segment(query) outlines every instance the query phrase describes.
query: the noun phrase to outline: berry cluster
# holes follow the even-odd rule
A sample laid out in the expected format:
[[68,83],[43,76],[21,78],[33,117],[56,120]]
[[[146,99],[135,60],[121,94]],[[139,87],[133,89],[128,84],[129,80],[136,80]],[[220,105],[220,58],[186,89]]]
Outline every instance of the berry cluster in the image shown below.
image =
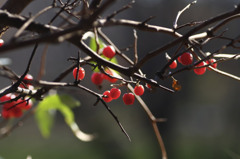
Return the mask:
[[[105,80],[106,80],[112,83],[118,82],[116,81],[119,79],[115,78],[112,78],[116,76],[115,74],[116,73],[110,70],[111,69],[107,69],[105,70],[106,74],[98,72],[93,72],[91,77],[91,81],[96,85],[101,85],[104,79]],[[108,76],[109,74],[111,76]],[[106,75],[107,73],[108,75]]]
[[[108,82],[114,83],[118,81],[118,79],[113,77],[117,77],[116,73],[113,71],[107,68],[103,71],[105,71],[105,73],[97,72],[93,72],[91,76],[91,81],[96,85],[100,86],[103,82],[105,80],[110,81]],[[135,96],[136,95],[140,96],[144,94],[144,88],[142,85],[138,84],[137,84],[134,89],[134,90],[135,95],[134,94],[132,93],[125,93],[122,98],[123,98],[123,102],[127,105],[131,105],[134,103],[135,97]],[[102,100],[103,99],[106,103],[110,102],[115,99],[118,99],[121,95],[121,91],[119,88],[115,87],[114,87],[110,90],[106,90],[103,94]],[[74,79],[79,80],[83,80],[85,76],[85,72],[84,68],[80,67],[77,67],[73,69],[73,75]],[[110,59],[114,57],[116,53],[114,47],[113,47],[109,45],[109,46],[104,47],[102,50],[102,54],[106,57]]]
[[[134,93],[136,94],[134,95],[133,93],[126,93],[124,94],[122,100],[123,98],[123,102],[127,105],[131,105],[134,104],[135,98],[135,95],[141,96],[142,94],[143,96],[144,91],[144,87],[141,85],[137,84],[134,89]],[[103,93],[103,100],[106,102],[110,102],[114,99],[118,99],[119,98],[121,94],[121,90],[118,88],[115,87],[110,90],[110,91],[108,90]]]
[[[0,98],[0,102],[4,102],[1,114],[3,118],[7,119],[12,118],[17,118],[22,116],[24,111],[29,110],[32,106],[33,105],[31,100],[29,99],[27,99],[27,100],[23,98],[17,99],[15,94],[10,93],[6,95],[5,95]],[[33,77],[29,74],[27,74],[24,78],[22,82],[19,86],[19,87],[27,89],[31,89],[31,91],[34,87],[27,81],[32,80],[33,80]]]
[[[191,53],[187,52],[184,53],[178,57],[178,59],[173,61],[169,66],[169,68],[174,69],[177,67],[177,61],[183,65],[185,66],[190,65],[193,63],[193,55]],[[215,59],[210,59],[206,61],[207,62],[203,61],[194,66],[196,67],[198,67],[194,69],[194,73],[198,75],[201,75],[205,73],[206,71],[206,66],[210,65],[211,67],[216,68],[217,68],[217,64]],[[170,57],[168,56],[166,56],[169,61]],[[208,66],[207,68],[210,70],[211,70]]]
[[[1,97],[0,100],[2,102],[10,101],[12,102],[8,102],[3,105],[2,111],[1,113],[3,118],[7,119],[12,118],[18,118],[22,116],[24,111],[29,110],[32,106],[32,101],[30,100],[26,101],[25,99],[19,99],[15,101],[16,96],[12,94],[8,94],[6,95]],[[11,101],[12,100],[14,101]]]

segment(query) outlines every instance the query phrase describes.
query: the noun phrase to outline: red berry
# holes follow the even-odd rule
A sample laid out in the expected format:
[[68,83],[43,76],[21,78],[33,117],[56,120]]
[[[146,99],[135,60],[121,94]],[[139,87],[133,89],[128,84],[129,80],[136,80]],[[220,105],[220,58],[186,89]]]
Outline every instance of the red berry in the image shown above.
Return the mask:
[[146,83],[146,85],[145,85],[148,89],[152,89],[152,86],[150,84]]
[[11,112],[9,110],[3,109],[1,113],[2,117],[5,119],[7,119],[11,118]]
[[[105,74],[101,74],[103,75],[103,79],[105,79],[112,83],[118,82],[116,81],[119,79],[115,78],[112,78]],[[110,75],[114,77],[114,74],[111,70],[107,69],[106,68],[105,72]]]
[[96,85],[101,85],[103,81],[103,78],[102,73],[94,72],[91,77],[91,81]]
[[103,55],[109,58],[113,58],[114,57],[116,53],[114,47],[109,45],[109,46],[104,47],[102,51]]
[[200,67],[202,68],[198,68],[194,69],[195,74],[200,75],[204,74],[206,71],[206,67],[201,67],[205,65],[205,62],[201,61],[203,62],[200,62],[200,63],[196,65],[196,67]]
[[[29,74],[27,74],[24,78],[23,80],[26,81],[30,80],[28,81],[33,80],[33,76]],[[27,87],[28,88],[32,86],[31,84],[25,84]],[[24,88],[26,87],[22,84],[18,85],[22,88]]]
[[16,107],[10,109],[8,109],[12,111],[12,116],[18,118],[22,116],[23,114],[22,109],[16,106]]
[[[8,93],[10,94],[7,94],[1,97],[0,100],[2,102],[8,101],[12,99],[13,95],[14,94]],[[14,95],[14,97],[15,97],[15,96]]]
[[125,93],[123,96],[123,102],[127,105],[132,105],[134,103],[135,97],[133,93]]
[[139,96],[143,95],[144,91],[144,87],[141,85],[136,85],[134,89],[134,93]]
[[115,99],[119,98],[121,94],[121,90],[117,88],[113,88],[110,90],[110,94],[113,99]]
[[172,69],[175,69],[177,66],[177,61],[175,60],[168,66]]
[[107,101],[107,103],[112,101],[112,98],[110,94],[110,91],[106,91],[102,94],[107,97],[102,97],[102,98],[106,103]]
[[20,99],[16,102],[19,103],[18,107],[19,107],[23,110],[29,110],[32,106],[33,104],[31,100],[25,101],[27,100],[24,100]]
[[0,47],[3,46],[4,42],[4,40],[2,39],[0,39]]
[[181,57],[180,55],[177,59],[178,61],[178,62],[182,64]]
[[10,103],[6,103],[3,105],[2,114],[4,118],[19,117],[21,117],[23,113],[22,114],[22,110],[19,106],[18,104],[17,106],[17,102],[14,101]]
[[180,56],[180,62],[181,60],[180,64],[181,63],[184,65],[188,65],[192,64],[193,60],[193,57],[191,53],[186,52],[184,53]]
[[[82,80],[85,76],[85,72],[84,68],[80,67],[79,66],[78,76],[77,80]],[[78,67],[74,68],[73,73],[74,78],[76,79],[77,75],[77,72],[78,68],[76,68]]]
[[[211,67],[216,68],[217,68],[217,63],[213,63],[217,61],[214,59],[210,59],[205,62],[209,65],[209,63]],[[208,70],[211,70],[211,68],[207,67]]]

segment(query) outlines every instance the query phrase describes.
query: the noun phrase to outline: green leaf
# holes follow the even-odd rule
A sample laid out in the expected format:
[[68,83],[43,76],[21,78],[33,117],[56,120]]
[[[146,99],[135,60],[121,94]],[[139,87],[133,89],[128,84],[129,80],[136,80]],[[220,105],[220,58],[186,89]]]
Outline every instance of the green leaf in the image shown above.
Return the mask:
[[[92,50],[96,52],[97,50],[97,44],[95,38],[96,37],[91,37],[90,40],[89,46]],[[100,49],[104,47],[104,44],[102,40],[100,38],[99,41]]]
[[80,102],[71,97],[67,95],[60,95],[54,94],[56,95],[51,95],[45,98],[44,99],[42,102],[40,102],[36,111],[36,120],[37,120],[40,131],[44,137],[49,137],[50,135],[51,129],[53,125],[54,122],[55,112],[59,110],[64,117],[65,121],[69,126],[73,123],[75,122],[74,119],[74,115],[71,109],[75,107],[80,106]]

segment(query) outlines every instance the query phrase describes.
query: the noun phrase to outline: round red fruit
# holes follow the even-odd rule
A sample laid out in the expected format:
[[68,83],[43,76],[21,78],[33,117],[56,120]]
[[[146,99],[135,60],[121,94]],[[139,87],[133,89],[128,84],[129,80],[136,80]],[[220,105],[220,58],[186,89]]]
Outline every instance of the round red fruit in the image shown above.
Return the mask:
[[169,66],[169,68],[174,69],[177,67],[177,61],[175,59]]
[[4,42],[4,40],[2,39],[0,39],[0,47],[3,46]]
[[103,78],[102,73],[96,72],[94,72],[91,77],[91,81],[96,85],[101,85],[103,81]]
[[107,103],[112,101],[112,98],[110,94],[110,91],[106,91],[102,94],[106,97],[102,97],[102,98],[106,103],[107,101]]
[[22,116],[23,114],[22,109],[18,107],[15,107],[10,109],[12,112],[12,116],[16,118],[18,118]]
[[180,56],[180,60],[181,62],[180,63],[184,65],[188,65],[192,64],[193,61],[193,57],[191,53],[186,52],[184,53]]
[[114,57],[116,53],[114,47],[110,45],[105,47],[104,47],[102,52],[105,57],[112,58]]
[[23,113],[22,114],[22,110],[17,103],[18,102],[14,102],[14,101],[10,103],[5,103],[3,106],[2,113],[3,117],[7,118],[16,117],[21,117]]
[[[217,64],[215,59],[210,59],[206,61],[207,64],[214,68],[217,68]],[[208,70],[211,70],[211,68],[207,67]]]
[[195,74],[200,75],[204,74],[206,71],[206,67],[202,67],[205,65],[205,62],[201,61],[203,62],[201,62],[195,66],[197,67],[201,67],[199,68],[194,69]]
[[112,99],[116,99],[120,97],[121,93],[121,90],[117,88],[113,88],[110,90],[110,94],[112,98]]
[[[29,74],[27,74],[24,78],[23,80],[25,81],[29,81],[33,80],[33,76]],[[31,84],[25,84],[27,87],[28,88],[32,86]],[[22,88],[24,88],[26,87],[22,84],[20,84],[21,89]],[[24,83],[24,82],[23,81],[23,83]]]
[[141,85],[136,85],[134,89],[134,93],[139,96],[143,95],[144,91],[144,87]]
[[133,93],[125,93],[123,96],[123,101],[126,105],[130,105],[134,104],[135,97]]
[[1,97],[0,100],[2,102],[8,101],[12,99],[13,95],[15,97],[13,94],[9,93],[10,94],[7,94]]
[[[78,76],[77,80],[82,80],[85,76],[85,72],[84,68],[80,67],[79,66]],[[78,67],[74,68],[73,73],[74,78],[76,79],[77,75],[77,72],[78,68],[76,68]]]
[[182,64],[181,60],[181,56],[180,56],[177,58],[178,62]]
[[11,112],[9,110],[3,109],[1,113],[1,114],[4,119],[8,119],[12,117]]
[[31,108],[33,104],[31,100],[26,101],[26,100],[19,99],[17,102],[19,103],[19,107],[23,110],[29,110]]
[[149,83],[145,83],[147,84],[145,85],[148,89],[152,89],[152,87]]

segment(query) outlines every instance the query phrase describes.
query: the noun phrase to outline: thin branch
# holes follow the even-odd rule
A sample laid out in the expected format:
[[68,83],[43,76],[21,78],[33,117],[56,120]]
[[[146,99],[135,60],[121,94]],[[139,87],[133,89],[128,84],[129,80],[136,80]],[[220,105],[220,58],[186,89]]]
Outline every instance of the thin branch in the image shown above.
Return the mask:
[[31,63],[36,52],[36,50],[38,46],[38,44],[36,43],[32,52],[27,66],[25,71],[22,75],[17,81],[18,82],[15,82],[12,86],[0,93],[0,97],[9,93],[15,92],[18,88],[18,87],[23,80],[26,75],[29,71],[30,69]]
[[138,57],[137,46],[137,40],[138,38],[136,30],[132,30],[134,31],[134,54],[135,60],[134,61],[134,65],[136,65],[138,61]]
[[189,4],[184,8],[180,11],[178,13],[174,22],[173,26],[174,30],[175,28],[176,30],[178,25],[177,24],[178,20],[182,13],[191,7],[192,5],[197,3],[197,1],[194,1]]
[[152,58],[162,53],[168,49],[172,47],[181,42],[185,41],[192,35],[203,28],[209,25],[219,21],[223,19],[227,18],[240,13],[240,6],[239,6],[233,10],[219,15],[215,17],[209,19],[189,31],[181,37],[174,40],[157,49],[150,52],[144,57],[140,60],[136,66],[136,68],[140,68],[142,66],[148,61]]
[[132,0],[131,2],[124,6],[120,9],[116,11],[114,11],[111,15],[107,16],[107,18],[105,19],[110,20],[111,19],[118,14],[126,10],[127,9],[131,8],[133,3],[135,3],[135,0]]
[[101,99],[102,104],[103,104],[108,111],[117,123],[122,131],[128,139],[130,142],[131,140],[131,138],[130,137],[120,122],[115,114],[111,111],[110,107],[108,107],[106,103]]
[[[135,96],[138,101],[143,109],[144,109],[145,112],[149,118],[152,124],[154,131],[154,132],[156,136],[161,149],[162,155],[162,159],[167,159],[167,155],[165,145],[164,147],[164,143],[162,139],[161,135],[157,126],[158,119],[156,119],[154,115],[152,113],[149,108],[146,104],[142,99],[140,96]],[[127,87],[128,87],[130,91],[134,92],[134,90],[132,86],[128,84]]]
[[23,26],[19,29],[13,37],[13,39],[15,39],[20,36],[20,35],[33,21],[39,16],[49,10],[53,8],[52,6],[49,6],[45,8],[40,11],[35,15],[33,16],[25,22]]
[[45,69],[46,57],[48,48],[48,44],[46,44],[42,53],[41,59],[40,62],[40,68],[37,78],[39,80],[43,77],[45,73]]
[[234,79],[238,81],[240,81],[240,77],[234,75],[223,71],[212,67],[210,66],[208,67],[212,68],[210,69],[217,73],[223,75],[232,79]]

